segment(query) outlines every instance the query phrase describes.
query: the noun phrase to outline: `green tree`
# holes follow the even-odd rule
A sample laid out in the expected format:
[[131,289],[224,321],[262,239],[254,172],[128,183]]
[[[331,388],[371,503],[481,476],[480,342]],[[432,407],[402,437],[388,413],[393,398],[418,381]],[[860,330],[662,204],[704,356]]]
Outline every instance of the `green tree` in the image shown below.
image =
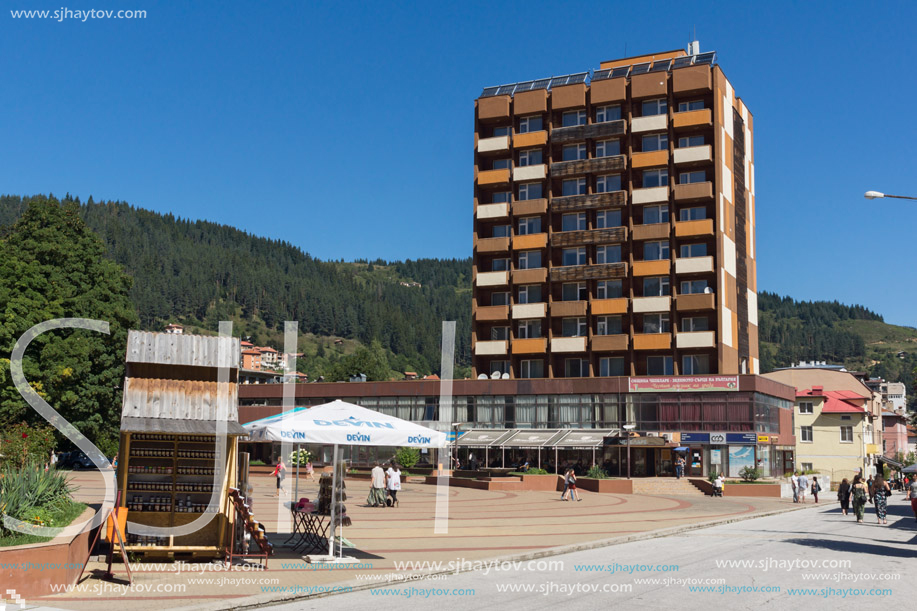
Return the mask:
[[351,375],[366,374],[368,381],[384,381],[389,379],[391,372],[388,359],[384,349],[378,340],[373,340],[370,346],[361,346],[353,354],[343,358],[332,367],[330,374],[333,381],[348,381]]
[[54,408],[106,453],[112,453],[117,446],[127,329],[138,326],[138,317],[129,296],[132,280],[117,264],[105,258],[104,243],[81,221],[79,206],[71,201],[60,202],[52,198],[33,198],[19,220],[2,240],[4,256],[0,261],[0,389],[0,426],[22,421],[33,424],[44,421],[27,404],[12,384],[9,358],[17,339],[32,326],[54,318],[77,317],[107,321],[110,325],[110,335],[81,330],[60,330],[42,334],[30,344],[23,361],[24,372],[32,387]]

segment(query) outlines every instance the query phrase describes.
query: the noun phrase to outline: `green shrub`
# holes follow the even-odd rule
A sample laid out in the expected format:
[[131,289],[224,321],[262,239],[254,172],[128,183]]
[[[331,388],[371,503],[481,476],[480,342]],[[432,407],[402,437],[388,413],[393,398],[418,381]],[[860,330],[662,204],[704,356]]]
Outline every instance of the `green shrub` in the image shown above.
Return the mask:
[[708,476],[707,478],[709,483],[713,484],[718,477],[719,473],[715,469],[708,472]]
[[741,469],[739,473],[743,480],[747,482],[752,482],[758,479],[762,476],[762,471],[756,467],[746,466]]
[[516,471],[509,473],[512,475],[549,475],[548,471],[538,468],[531,468],[526,471]]
[[[76,490],[67,483],[65,475],[53,468],[46,471],[43,463],[30,462],[21,468],[7,464],[0,468],[0,512],[20,521],[30,521],[37,524],[49,518],[51,514],[65,510],[72,502],[72,493]],[[0,536],[12,534],[0,523]]]
[[257,460],[252,460],[249,462],[249,466],[264,466],[265,464],[263,460],[255,459]]
[[420,453],[417,448],[405,447],[397,449],[395,456],[396,461],[403,470],[407,470],[416,465],[420,457]]
[[43,465],[49,462],[51,451],[55,446],[54,429],[48,426],[30,426],[23,422],[12,426],[4,427],[0,434],[0,447],[2,451],[0,458],[0,465],[14,465],[21,468],[30,462]]
[[606,471],[599,466],[594,464],[586,473],[586,477],[596,479],[608,479],[609,475]]

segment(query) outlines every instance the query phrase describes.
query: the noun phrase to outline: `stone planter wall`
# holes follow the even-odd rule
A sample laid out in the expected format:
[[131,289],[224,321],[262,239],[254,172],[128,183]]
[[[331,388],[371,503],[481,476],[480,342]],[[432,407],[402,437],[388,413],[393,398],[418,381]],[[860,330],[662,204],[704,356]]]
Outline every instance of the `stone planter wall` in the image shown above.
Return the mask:
[[[576,481],[577,487],[584,490],[600,493],[627,494],[633,494],[633,489],[632,480],[620,479],[596,479],[584,477],[578,477]],[[560,489],[564,489],[562,483]]]

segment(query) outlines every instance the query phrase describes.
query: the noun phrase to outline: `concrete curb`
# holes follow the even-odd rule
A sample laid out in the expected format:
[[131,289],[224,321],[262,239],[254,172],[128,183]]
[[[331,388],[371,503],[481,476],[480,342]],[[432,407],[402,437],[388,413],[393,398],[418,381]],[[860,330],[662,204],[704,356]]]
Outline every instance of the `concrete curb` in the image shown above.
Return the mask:
[[[516,562],[533,560],[645,540],[668,537],[692,531],[801,510],[825,507],[827,505],[812,505],[803,506],[715,520],[625,536],[554,547],[543,550],[510,556],[490,558],[482,561],[487,563]],[[341,594],[385,587],[396,587],[434,576],[458,574],[472,572],[477,569],[442,571],[411,574],[417,578],[400,582],[368,582],[364,580],[355,580],[330,584],[324,587],[351,587],[347,592],[323,592],[301,595],[281,595],[271,594],[250,596],[243,599],[231,602],[222,601],[208,604],[176,608],[172,611],[230,611],[251,609],[333,596]]]

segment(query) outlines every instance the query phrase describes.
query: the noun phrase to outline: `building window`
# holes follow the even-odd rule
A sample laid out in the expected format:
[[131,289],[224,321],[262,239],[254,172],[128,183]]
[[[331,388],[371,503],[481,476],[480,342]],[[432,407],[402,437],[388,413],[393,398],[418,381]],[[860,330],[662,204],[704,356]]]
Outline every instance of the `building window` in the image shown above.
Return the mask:
[[519,166],[522,167],[543,164],[543,158],[542,151],[539,149],[522,150],[519,154]]
[[622,357],[603,357],[599,359],[599,376],[625,376],[625,359]]
[[809,443],[813,442],[813,426],[800,426],[800,441],[805,443]]
[[701,100],[694,100],[696,101],[683,102],[679,102],[678,107],[678,112],[683,112],[704,109],[704,102]]
[[670,321],[668,313],[655,313],[653,314],[645,314],[643,317],[643,333],[647,334],[666,333],[670,332]]
[[519,254],[519,263],[517,267],[519,269],[534,269],[543,267],[541,251],[537,250],[531,251],[524,251]]
[[709,355],[684,355],[682,358],[682,375],[694,375],[709,374],[710,372],[709,361]]
[[667,204],[659,205],[645,206],[643,210],[643,223],[648,224],[669,223],[669,209]]
[[562,337],[585,337],[587,334],[587,321],[585,317],[562,318]]
[[518,225],[518,235],[528,235],[542,232],[541,217],[527,217],[519,219]]
[[681,331],[686,332],[692,332],[709,331],[709,322],[707,317],[702,316],[700,317],[686,317],[681,320]]
[[498,192],[492,192],[491,203],[509,203],[511,200],[511,193],[507,191],[502,191]]
[[527,183],[519,185],[519,200],[524,201],[528,200],[539,199],[543,197],[543,188],[540,182],[534,183]]
[[495,225],[492,229],[492,237],[499,238],[509,237],[511,234],[511,229],[510,225]]
[[541,285],[527,285],[519,287],[519,299],[518,303],[523,304],[538,303],[542,303],[542,292]]
[[608,299],[621,298],[623,295],[623,280],[607,280],[605,281],[598,281],[596,291],[596,299]]
[[509,136],[510,134],[510,127],[508,126],[493,127],[492,137],[496,137]]
[[510,271],[510,259],[506,258],[499,258],[497,259],[493,259],[491,265],[491,271]]
[[503,169],[511,169],[512,165],[510,159],[493,159],[491,168],[494,170]]
[[642,104],[642,116],[652,116],[665,114],[667,110],[666,98],[661,98],[659,99],[644,101]]
[[853,426],[840,426],[840,443],[853,443]]
[[519,322],[517,329],[517,335],[519,339],[542,338],[542,324],[540,319],[534,319],[532,320],[523,320]]
[[692,136],[680,137],[678,141],[678,148],[683,148],[700,146],[704,145],[704,135],[694,135]]
[[510,366],[509,361],[501,360],[491,361],[490,366],[490,371],[491,375],[495,373],[504,374],[509,374],[510,370]]
[[562,195],[567,196],[582,195],[586,194],[586,182],[585,178],[578,178],[576,179],[570,179],[562,181]]
[[566,283],[562,285],[562,301],[584,301],[588,299],[587,287],[585,283]]
[[588,377],[589,373],[589,364],[588,360],[584,359],[569,358],[565,360],[565,377]]
[[692,171],[690,172],[683,172],[679,174],[679,184],[693,184],[707,182],[705,171]]
[[691,207],[681,209],[679,213],[679,220],[684,221],[701,220],[706,218],[706,207]]
[[617,191],[621,191],[621,176],[617,174],[612,175],[605,175],[597,177],[596,186],[596,193],[603,193]]
[[623,333],[623,317],[619,315],[612,316],[597,316],[596,335],[614,335]]
[[622,216],[620,208],[619,209],[611,210],[598,211],[596,214],[596,229],[619,227],[622,226]]
[[508,340],[510,333],[510,328],[507,326],[497,326],[491,328],[491,340],[499,341],[502,340]]
[[839,418],[843,421],[847,421],[851,420],[851,416],[849,415],[843,415]]
[[695,243],[693,244],[683,244],[680,246],[679,255],[682,258],[690,258],[707,256],[707,247],[706,243]]
[[669,356],[649,356],[647,359],[647,375],[674,375],[674,364],[673,357]]
[[540,378],[544,377],[544,366],[542,360],[522,360],[520,366],[520,378]]
[[504,306],[509,305],[509,292],[495,292],[491,294],[491,306]]
[[585,247],[580,247],[576,248],[567,248],[562,250],[562,266],[583,265],[586,263],[586,251]]
[[668,276],[662,276],[658,277],[645,277],[643,283],[643,297],[651,297],[666,296],[670,295],[670,282]]
[[582,125],[586,125],[586,114],[585,110],[579,110],[577,111],[570,111],[562,113],[562,127],[568,127]]
[[606,157],[620,155],[620,140],[604,140],[596,143],[596,158]]
[[668,186],[668,169],[660,169],[658,170],[647,170],[643,172],[642,181],[642,188],[651,188],[663,186]]
[[814,404],[811,402],[799,402],[799,414],[814,414]]
[[519,126],[518,133],[525,133],[543,130],[543,125],[542,118],[539,114],[534,116],[524,117],[519,120]]
[[562,231],[577,231],[586,230],[587,226],[586,221],[586,215],[583,211],[579,213],[565,214],[562,217]]
[[583,160],[587,158],[586,145],[584,144],[565,145],[562,150],[562,157],[563,161],[568,161]]
[[705,293],[708,287],[708,283],[707,280],[693,280],[689,281],[682,281],[680,285],[680,289],[679,293],[683,295],[694,294],[700,294]]
[[647,261],[668,259],[670,255],[669,247],[669,243],[666,239],[662,241],[649,241],[644,243],[643,252],[644,255],[643,260]]
[[647,135],[642,137],[642,152],[648,152],[659,151],[668,149],[668,138],[666,134],[655,134],[653,135]]
[[620,120],[622,116],[621,111],[621,107],[618,105],[607,105],[596,108],[596,122],[598,123],[616,120]]
[[600,246],[596,248],[596,258],[595,263],[600,264],[617,263],[621,262],[621,245],[609,245],[607,246]]

